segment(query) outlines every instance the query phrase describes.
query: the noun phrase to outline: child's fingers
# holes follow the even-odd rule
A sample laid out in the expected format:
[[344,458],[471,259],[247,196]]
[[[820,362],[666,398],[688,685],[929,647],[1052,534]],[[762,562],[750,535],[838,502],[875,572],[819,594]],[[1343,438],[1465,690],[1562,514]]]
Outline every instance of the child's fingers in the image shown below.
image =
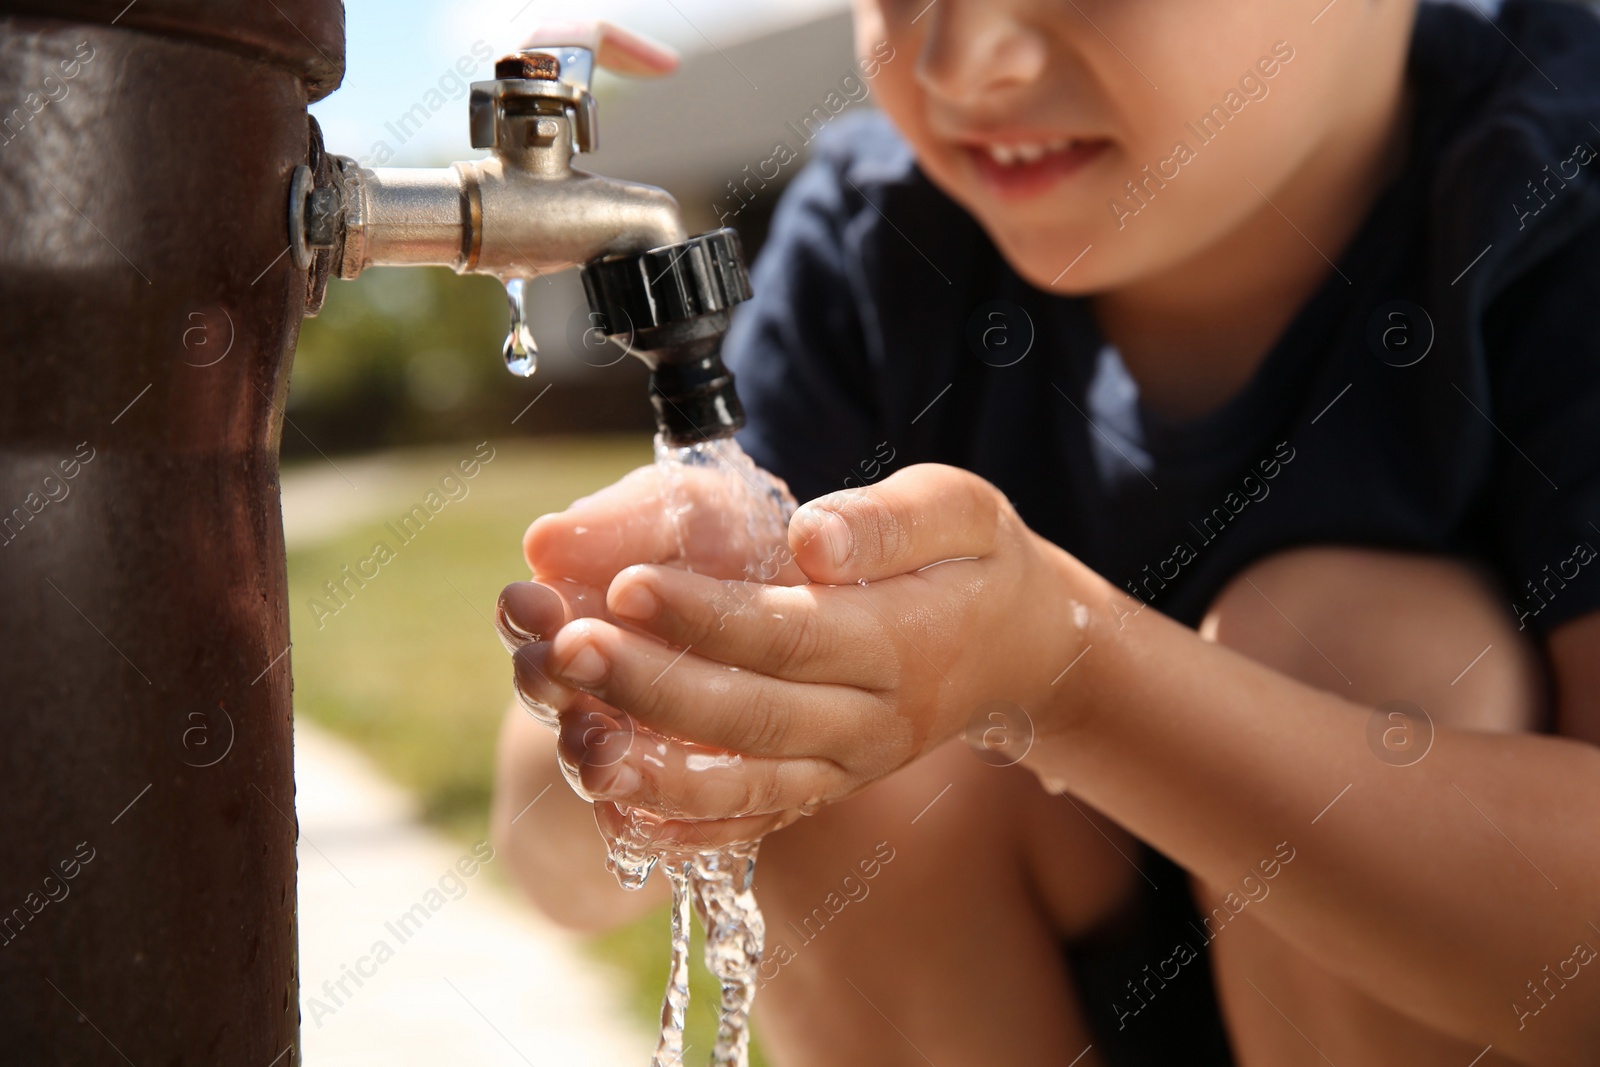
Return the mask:
[[661,481],[654,468],[646,467],[634,471],[608,487],[577,501],[563,511],[542,516],[531,524],[524,536],[524,555],[532,571],[539,576],[568,578],[603,589],[618,570],[633,563],[672,559],[679,551],[671,525],[664,521],[666,510]]
[[560,759],[577,776],[581,794],[593,800],[607,799],[643,809],[662,818],[703,820],[743,818],[774,814],[819,804],[844,796],[854,787],[854,779],[834,762],[823,759],[774,759],[732,755],[702,746],[675,741],[636,726],[627,716],[584,713],[563,715],[560,736]]
[[606,604],[614,616],[651,633],[676,648],[692,647],[697,655],[794,682],[826,682],[880,689],[893,681],[895,658],[893,645],[882,636],[882,620],[866,606],[837,597],[819,597],[817,588],[777,586],[718,579],[666,567],[641,565],[625,569],[611,582]]
[[552,713],[561,714],[574,708],[584,695],[554,678],[548,666],[551,642],[547,640],[524,644],[513,650],[514,688],[522,706],[542,722],[552,726]]
[[[797,820],[801,813],[791,811],[775,814],[732,819],[698,821],[684,820],[665,820],[651,827],[643,844],[648,848],[666,851],[676,850],[684,854],[718,850],[732,845],[750,843]],[[611,800],[595,801],[596,822],[609,837],[618,837],[628,829],[626,817]],[[663,862],[673,862],[669,854]]]
[[[576,501],[564,511],[543,516],[531,524],[524,537],[524,554],[533,573],[543,579],[568,579],[603,589],[617,572],[633,564],[683,561],[701,573],[727,578],[745,578],[747,565],[763,562],[751,557],[761,549],[750,543],[746,513],[750,503],[731,494],[727,475],[716,470],[685,467],[673,473],[670,485],[660,467],[642,467],[594,494]],[[785,552],[770,561],[777,581],[789,584],[804,579]]]
[[830,584],[882,580],[952,558],[985,557],[992,552],[1010,513],[1010,505],[993,485],[972,473],[940,464],[919,464],[905,469],[872,486],[833,493],[809,502],[797,511],[790,525],[790,545],[803,571],[814,581]]
[[562,600],[555,590],[535,582],[517,582],[506,586],[498,598],[495,623],[502,642],[509,652],[514,652],[524,644],[551,638],[567,620],[567,613]]
[[567,625],[557,635],[544,670],[558,684],[579,688],[632,715],[657,732],[726,751],[780,758],[849,758],[855,764],[874,762],[876,744],[863,744],[863,736],[881,744],[909,744],[910,725],[870,693],[851,686],[816,683],[794,683],[713,662],[688,650],[675,651],[650,637],[632,633],[600,620],[581,619]]

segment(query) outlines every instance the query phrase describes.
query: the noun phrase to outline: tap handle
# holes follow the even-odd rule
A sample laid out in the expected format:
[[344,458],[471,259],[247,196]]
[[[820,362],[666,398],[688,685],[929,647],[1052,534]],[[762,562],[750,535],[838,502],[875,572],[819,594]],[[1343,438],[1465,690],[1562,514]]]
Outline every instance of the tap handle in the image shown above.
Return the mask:
[[603,21],[546,24],[536,29],[516,52],[497,61],[494,82],[473,83],[470,129],[473,147],[495,147],[498,103],[502,97],[534,95],[563,101],[573,124],[574,150],[593,153],[598,147],[597,106],[590,90],[595,65],[614,72],[640,77],[653,77],[671,73],[679,63],[677,53],[667,46]]
[[602,20],[544,24],[536,28],[521,45],[522,51],[536,51],[557,56],[561,64],[563,82],[585,90],[589,90],[593,69],[597,65],[614,73],[636,77],[657,77],[671,73],[676,69],[679,59],[677,52],[666,45]]

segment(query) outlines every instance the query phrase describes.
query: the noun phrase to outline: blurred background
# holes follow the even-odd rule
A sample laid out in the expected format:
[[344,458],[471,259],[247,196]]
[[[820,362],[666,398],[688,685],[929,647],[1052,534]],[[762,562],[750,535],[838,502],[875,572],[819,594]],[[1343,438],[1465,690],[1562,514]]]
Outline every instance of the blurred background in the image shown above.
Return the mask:
[[[601,150],[576,161],[584,170],[661,185],[677,197],[692,233],[728,224],[739,230],[749,261],[759,251],[777,196],[803,163],[810,117],[846,76],[855,75],[849,15],[842,0],[792,0],[754,5],[721,0],[551,3],[546,0],[459,0],[453,3],[351,1],[347,3],[348,73],[340,90],[312,107],[329,149],[374,166],[433,166],[486,154],[468,147],[466,82],[492,78],[493,59],[515,47],[539,21],[603,16],[668,42],[684,54],[681,69],[664,83],[597,75]],[[504,290],[490,277],[458,277],[446,269],[389,269],[330,286],[324,311],[304,325],[294,371],[282,451],[286,461],[348,451],[479,437],[486,426],[521,435],[646,429],[645,368],[610,351],[587,351],[579,341],[588,320],[576,272],[536,280],[529,288],[530,316],[541,350],[539,375],[527,383],[510,380],[497,355],[508,323]],[[782,142],[799,158],[766,182],[757,173]],[[551,395],[513,425],[510,420],[548,384]],[[461,79],[455,65],[464,59],[474,74]]]
[[[587,309],[574,272],[530,284],[532,329],[542,349],[537,375],[519,380],[504,370],[499,350],[509,322],[504,291],[494,280],[437,269],[375,269],[329,286],[322,315],[303,324],[283,429],[285,535],[288,543],[299,794],[302,1021],[305,1060],[311,1064],[648,1063],[667,969],[665,911],[598,939],[577,939],[556,930],[514,899],[501,864],[489,862],[390,963],[362,963],[384,931],[485,835],[495,736],[510,695],[510,665],[489,624],[500,587],[526,576],[519,540],[528,523],[650,461],[651,414],[642,364],[581,345]],[[684,55],[681,70],[665,83],[599,77],[601,152],[577,160],[584,169],[664,186],[680,200],[691,232],[732,224],[753,262],[781,187],[803,166],[808,117],[856,70],[844,0],[786,0],[756,4],[717,0],[535,0],[347,0],[348,70],[342,89],[312,107],[329,149],[373,166],[435,166],[483,154],[468,147],[466,82],[491,78],[493,62],[540,22],[604,17],[673,45]],[[688,1063],[708,1059],[715,998],[696,949]],[[798,157],[773,180],[731,191],[783,144]],[[443,503],[419,532],[399,531],[397,521],[434,492]],[[394,550],[372,579],[348,578],[380,541]],[[366,984],[339,981],[354,970]]]

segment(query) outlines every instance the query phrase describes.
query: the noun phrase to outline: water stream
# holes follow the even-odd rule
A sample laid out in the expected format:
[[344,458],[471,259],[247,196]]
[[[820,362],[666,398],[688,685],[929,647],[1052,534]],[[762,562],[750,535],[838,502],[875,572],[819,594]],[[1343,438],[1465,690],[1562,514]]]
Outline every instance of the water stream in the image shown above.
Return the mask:
[[[746,1067],[748,1060],[748,1024],[764,942],[765,923],[752,891],[758,841],[688,855],[673,850],[666,868],[673,894],[672,962],[661,1014],[661,1033],[652,1067],[683,1067],[683,1008],[687,1001],[687,910],[691,903],[706,933],[705,964],[721,985],[718,1031],[710,1062],[716,1067]],[[754,582],[771,582],[787,559],[787,525],[796,503],[783,484],[755,465],[731,438],[674,448],[657,436],[656,465],[665,473],[668,513],[679,550],[674,565]],[[641,887],[662,853],[653,846],[662,820],[648,812],[625,810],[621,832],[609,840],[609,865],[625,888]],[[709,772],[737,765],[738,757],[712,758],[689,756],[687,765]],[[735,613],[740,605],[732,603],[723,609]]]
[[[689,985],[689,950],[691,895],[689,884],[692,868],[690,861],[667,864],[665,871],[670,883],[672,896],[670,928],[671,946],[668,983],[661,1008],[659,1038],[652,1065],[682,1065],[685,1018],[690,996]],[[639,888],[624,882],[628,888]]]
[[[706,935],[704,960],[721,987],[718,1030],[710,1061],[716,1067],[748,1067],[749,1021],[766,929],[753,890],[758,841],[743,842],[717,850],[659,846],[662,815],[620,806],[620,830],[603,833],[608,847],[608,866],[625,889],[640,889],[659,864],[671,885],[671,962],[660,1017],[660,1035],[651,1067],[683,1067],[685,1014],[689,999],[689,931],[691,910],[698,915]],[[787,527],[797,503],[782,482],[755,465],[732,438],[709,439],[684,447],[671,446],[657,435],[654,458],[665,488],[665,517],[672,527],[678,554],[662,563],[721,578],[767,583],[778,577],[788,559]],[[740,756],[672,741],[634,724],[632,741],[646,759],[664,768],[670,759],[686,770],[702,774],[737,773]],[[535,373],[538,351],[527,322],[524,278],[505,281],[513,316],[503,352],[509,369],[522,377]],[[571,590],[568,603],[581,614],[595,614],[604,603],[604,590]],[[545,725],[559,726],[554,710],[537,704],[528,708]],[[563,766],[570,784],[580,788],[578,768]],[[722,610],[735,615],[744,605],[736,596]]]

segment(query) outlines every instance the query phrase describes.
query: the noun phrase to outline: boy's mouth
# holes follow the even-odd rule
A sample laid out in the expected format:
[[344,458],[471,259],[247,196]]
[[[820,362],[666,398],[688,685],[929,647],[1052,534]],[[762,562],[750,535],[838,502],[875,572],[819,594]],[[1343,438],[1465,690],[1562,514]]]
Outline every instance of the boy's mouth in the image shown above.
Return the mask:
[[1001,142],[967,143],[962,146],[984,185],[1003,199],[1024,199],[1042,193],[1058,182],[1070,176],[1100,156],[1111,145],[1107,139],[1059,137],[1034,141],[1012,140]]

